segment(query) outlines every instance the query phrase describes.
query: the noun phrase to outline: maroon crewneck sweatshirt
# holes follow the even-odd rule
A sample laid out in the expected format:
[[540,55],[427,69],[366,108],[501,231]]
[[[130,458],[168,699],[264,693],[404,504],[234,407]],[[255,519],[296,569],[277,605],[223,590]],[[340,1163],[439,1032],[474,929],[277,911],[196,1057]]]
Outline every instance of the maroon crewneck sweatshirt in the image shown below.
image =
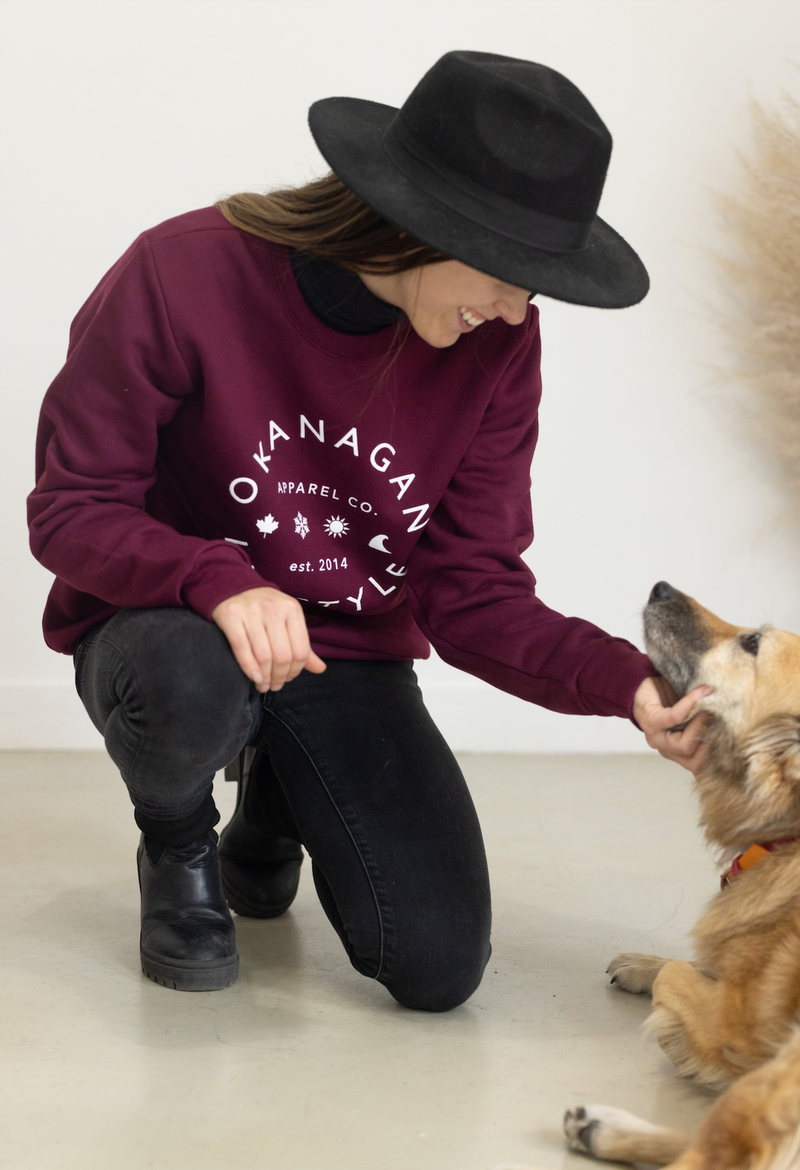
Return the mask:
[[307,308],[291,272],[288,250],[233,228],[215,207],[176,217],[141,235],[105,276],[73,322],[67,361],[44,398],[37,445],[37,485],[29,500],[32,551],[56,576],[43,619],[46,642],[66,654],[85,631],[123,607],[189,606],[207,618],[222,599],[267,583],[302,599],[314,649],[323,657],[404,659],[429,655],[429,639],[444,660],[524,699],[562,712],[627,716],[638,684],[655,669],[633,646],[580,619],[561,616],[536,598],[534,577],[519,555],[532,541],[529,470],[535,446],[540,392],[538,314],[532,306],[522,326],[489,321],[447,349],[435,349],[411,332],[399,349],[392,327],[367,336],[347,336],[326,326]]

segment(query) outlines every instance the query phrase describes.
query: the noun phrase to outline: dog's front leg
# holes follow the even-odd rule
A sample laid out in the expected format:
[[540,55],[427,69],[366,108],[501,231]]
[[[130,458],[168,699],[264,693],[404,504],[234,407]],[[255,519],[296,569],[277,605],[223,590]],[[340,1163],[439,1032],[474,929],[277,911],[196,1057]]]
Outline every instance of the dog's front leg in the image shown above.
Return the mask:
[[621,953],[614,958],[607,969],[607,974],[611,975],[610,982],[625,991],[636,994],[651,994],[656,977],[669,960],[653,955],[637,953]]
[[571,1150],[604,1160],[665,1166],[678,1158],[690,1144],[691,1135],[685,1132],[656,1126],[624,1110],[608,1106],[594,1105],[569,1110],[565,1115],[564,1126],[567,1145]]
[[661,1047],[680,1073],[714,1089],[726,1087],[732,1080],[760,1064],[770,1056],[771,1045],[753,1026],[752,1013],[746,1000],[746,989],[698,970],[694,964],[672,960],[664,966],[656,979],[653,989],[654,1010],[648,1022],[649,1029],[654,1032]]

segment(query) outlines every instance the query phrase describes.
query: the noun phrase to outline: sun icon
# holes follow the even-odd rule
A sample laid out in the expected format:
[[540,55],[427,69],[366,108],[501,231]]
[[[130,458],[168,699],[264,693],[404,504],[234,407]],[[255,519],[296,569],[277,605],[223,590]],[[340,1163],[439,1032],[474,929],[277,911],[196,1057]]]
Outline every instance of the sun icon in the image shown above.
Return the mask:
[[323,526],[326,533],[333,537],[341,537],[348,532],[349,526],[344,519],[337,517],[332,517],[325,521]]

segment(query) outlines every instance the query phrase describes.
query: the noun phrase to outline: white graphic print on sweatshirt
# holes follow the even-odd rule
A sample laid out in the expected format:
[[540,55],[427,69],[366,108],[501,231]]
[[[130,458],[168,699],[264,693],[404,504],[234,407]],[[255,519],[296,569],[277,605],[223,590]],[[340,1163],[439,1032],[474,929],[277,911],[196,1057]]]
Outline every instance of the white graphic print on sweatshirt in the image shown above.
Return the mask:
[[[414,545],[406,536],[423,530],[430,517],[430,503],[411,502],[406,496],[417,478],[414,471],[390,476],[398,453],[387,440],[361,449],[358,429],[355,425],[333,444],[326,440],[324,418],[314,425],[300,413],[296,438],[325,446],[328,453],[338,452],[343,458],[334,483],[321,482],[323,478],[333,479],[329,458],[325,477],[288,479],[283,469],[291,460],[288,446],[294,438],[276,420],[269,420],[268,450],[261,438],[251,456],[259,468],[251,474],[236,476],[228,485],[229,496],[242,507],[244,528],[252,524],[269,549],[264,575],[295,596],[299,595],[293,583],[302,577],[303,600],[325,607],[340,606],[355,612],[380,612],[399,600],[405,570],[398,543],[402,543],[405,557]],[[353,480],[351,458],[359,459],[358,482],[362,485],[374,476],[374,495],[387,503],[386,484],[391,485],[391,505],[394,515],[379,516],[377,506],[341,485]],[[370,570],[361,563],[368,548],[386,557],[389,563]],[[225,536],[226,541],[252,549],[252,556],[260,559],[261,554],[241,530],[236,536]],[[309,536],[309,549],[295,549],[294,542],[305,542]],[[340,590],[336,587],[337,578],[346,586]],[[330,546],[331,541],[337,542],[336,552]],[[361,580],[352,576],[357,569]]]

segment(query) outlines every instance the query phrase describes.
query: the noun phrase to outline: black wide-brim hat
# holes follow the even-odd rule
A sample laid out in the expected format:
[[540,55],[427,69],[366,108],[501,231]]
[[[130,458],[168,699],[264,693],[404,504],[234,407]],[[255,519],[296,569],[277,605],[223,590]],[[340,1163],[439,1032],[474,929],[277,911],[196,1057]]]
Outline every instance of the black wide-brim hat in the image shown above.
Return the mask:
[[633,249],[596,214],[611,152],[611,135],[582,92],[560,73],[540,64],[487,53],[458,51],[446,54],[425,75],[400,109],[357,98],[333,97],[315,102],[309,112],[309,126],[321,153],[342,181],[384,219],[449,257],[513,285],[565,301],[604,308],[625,307],[639,302],[650,288],[646,269]]

